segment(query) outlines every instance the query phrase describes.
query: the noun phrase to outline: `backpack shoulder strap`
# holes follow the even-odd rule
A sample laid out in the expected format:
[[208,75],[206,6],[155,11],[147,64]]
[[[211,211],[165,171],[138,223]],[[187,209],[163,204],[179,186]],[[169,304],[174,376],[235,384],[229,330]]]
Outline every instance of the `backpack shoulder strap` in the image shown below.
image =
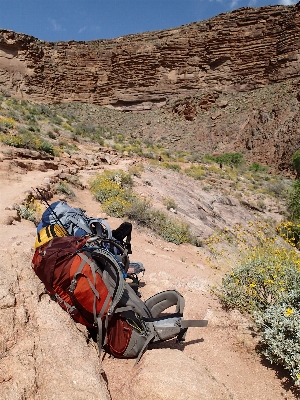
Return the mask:
[[168,290],[159,293],[151,297],[145,301],[145,304],[151,313],[153,318],[156,318],[161,313],[170,307],[176,305],[176,313],[183,314],[185,304],[185,300],[181,294],[175,290]]

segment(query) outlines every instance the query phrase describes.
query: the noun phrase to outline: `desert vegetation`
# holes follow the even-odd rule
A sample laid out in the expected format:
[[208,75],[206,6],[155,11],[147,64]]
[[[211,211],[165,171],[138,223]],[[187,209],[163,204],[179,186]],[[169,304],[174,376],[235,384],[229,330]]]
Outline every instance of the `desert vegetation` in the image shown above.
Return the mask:
[[[281,365],[288,370],[295,383],[300,384],[300,353],[298,340],[299,334],[300,295],[298,288],[300,280],[300,259],[298,250],[300,234],[300,211],[299,204],[300,192],[299,179],[294,180],[270,171],[269,167],[256,162],[248,163],[242,153],[224,153],[219,155],[192,153],[180,150],[166,150],[160,142],[148,139],[144,141],[125,130],[113,128],[108,124],[102,108],[74,105],[55,106],[41,105],[0,96],[0,141],[9,146],[31,149],[48,154],[53,157],[63,153],[80,154],[78,146],[83,144],[95,151],[100,147],[114,149],[124,157],[140,157],[140,162],[130,167],[126,173],[120,170],[106,170],[93,176],[89,183],[92,194],[108,215],[134,221],[139,225],[150,229],[165,240],[176,244],[189,243],[195,246],[202,246],[206,252],[207,262],[214,268],[218,268],[219,260],[225,260],[229,267],[221,286],[213,289],[226,308],[235,308],[248,315],[256,324],[257,333],[261,339],[260,353],[271,362]],[[166,211],[154,207],[148,199],[141,197],[135,192],[134,178],[142,179],[145,163],[153,169],[157,168],[191,178],[201,183],[204,191],[234,196],[256,212],[260,213],[260,217],[244,226],[237,224],[216,231],[202,242],[191,230],[189,224],[176,217],[177,203],[172,197],[165,197],[162,202]],[[27,198],[18,210],[20,216],[36,223],[41,215],[42,205],[32,198]],[[55,191],[69,199],[75,198],[74,188],[79,187],[80,183],[78,176],[69,175],[55,185]],[[264,217],[263,213],[271,210],[275,205],[280,209],[282,220],[279,224]],[[296,153],[291,161],[298,176],[299,154]],[[151,185],[151,181],[144,181],[144,185]],[[174,210],[173,216],[168,212]],[[163,161],[158,161],[160,155]]]
[[[297,177],[287,194],[287,211],[286,218],[276,226],[276,231],[272,235],[266,225],[256,230],[259,235],[255,245],[251,250],[244,248],[242,252],[242,257],[235,267],[223,279],[221,287],[216,292],[226,308],[236,308],[248,314],[255,322],[260,338],[259,351],[272,363],[283,366],[289,373],[296,385],[300,386],[300,351],[299,342],[300,326],[299,322],[300,308],[300,294],[299,290],[300,270],[299,237],[300,230],[299,193],[299,180]],[[298,151],[293,158],[294,169],[298,168]]]
[[[117,217],[126,217],[135,221],[139,224],[151,229],[158,234],[165,240],[176,244],[180,244],[186,242],[191,243],[195,245],[199,245],[196,237],[191,232],[188,224],[171,218],[165,213],[152,207],[150,201],[139,197],[133,190],[133,182],[130,174],[125,173],[122,171],[104,171],[104,173],[95,176],[90,183],[91,190],[94,196],[102,205],[103,210],[110,215]],[[174,205],[173,202],[168,201],[168,205],[170,204]]]

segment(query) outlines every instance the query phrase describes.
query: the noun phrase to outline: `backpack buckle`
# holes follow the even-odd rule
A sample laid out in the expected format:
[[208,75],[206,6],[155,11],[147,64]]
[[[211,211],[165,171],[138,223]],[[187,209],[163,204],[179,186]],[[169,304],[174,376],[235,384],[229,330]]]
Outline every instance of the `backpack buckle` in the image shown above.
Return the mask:
[[69,289],[69,292],[73,293],[75,289],[77,284],[77,280],[75,279],[74,278],[71,282]]

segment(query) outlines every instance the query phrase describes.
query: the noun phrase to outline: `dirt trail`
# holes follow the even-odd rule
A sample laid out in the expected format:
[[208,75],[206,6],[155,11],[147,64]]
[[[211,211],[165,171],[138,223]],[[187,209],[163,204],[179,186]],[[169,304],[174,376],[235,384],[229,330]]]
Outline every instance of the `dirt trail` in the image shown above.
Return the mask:
[[[132,252],[131,261],[142,261],[147,271],[142,279],[142,291],[143,300],[162,290],[176,289],[185,297],[186,303],[185,315],[187,319],[204,318],[209,320],[208,328],[201,329],[192,329],[188,331],[185,344],[177,345],[173,340],[163,344],[152,345],[148,351],[154,354],[157,349],[169,348],[178,349],[191,359],[205,368],[213,379],[222,386],[230,399],[239,400],[255,400],[294,399],[298,398],[289,389],[289,384],[284,375],[269,366],[263,364],[255,351],[256,339],[252,337],[249,322],[238,312],[225,313],[218,301],[209,291],[209,286],[221,282],[221,272],[207,265],[197,248],[186,244],[178,246],[165,242],[148,231],[133,225]],[[18,201],[23,193],[34,185],[42,183],[45,177],[50,176],[53,172],[30,171],[26,174],[13,173],[0,176],[0,211]],[[119,360],[106,357],[102,363],[108,382],[109,391],[113,400],[123,400],[122,388],[126,387],[130,375],[134,369],[134,360]],[[14,245],[15,251],[31,249],[36,229],[33,224],[24,220],[13,225],[1,227],[0,236],[2,251],[7,246]],[[97,216],[101,214],[100,204],[93,200],[88,190],[76,190],[76,199],[69,204],[85,208],[89,215]],[[122,221],[115,218],[107,218],[113,228],[119,225]],[[91,171],[81,171],[84,179],[91,175]],[[163,359],[160,374],[164,373]]]

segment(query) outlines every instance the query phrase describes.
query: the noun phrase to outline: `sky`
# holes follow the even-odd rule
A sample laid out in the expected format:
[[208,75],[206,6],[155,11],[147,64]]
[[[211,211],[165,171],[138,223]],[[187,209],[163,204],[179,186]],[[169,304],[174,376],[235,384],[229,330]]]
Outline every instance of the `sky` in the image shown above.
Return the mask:
[[115,38],[129,34],[168,29],[194,22],[205,20],[225,12],[229,12],[242,7],[259,7],[273,5],[292,5],[298,1],[292,0],[0,0],[0,29],[7,29],[33,36],[39,39],[52,42],[73,40],[80,41]]

